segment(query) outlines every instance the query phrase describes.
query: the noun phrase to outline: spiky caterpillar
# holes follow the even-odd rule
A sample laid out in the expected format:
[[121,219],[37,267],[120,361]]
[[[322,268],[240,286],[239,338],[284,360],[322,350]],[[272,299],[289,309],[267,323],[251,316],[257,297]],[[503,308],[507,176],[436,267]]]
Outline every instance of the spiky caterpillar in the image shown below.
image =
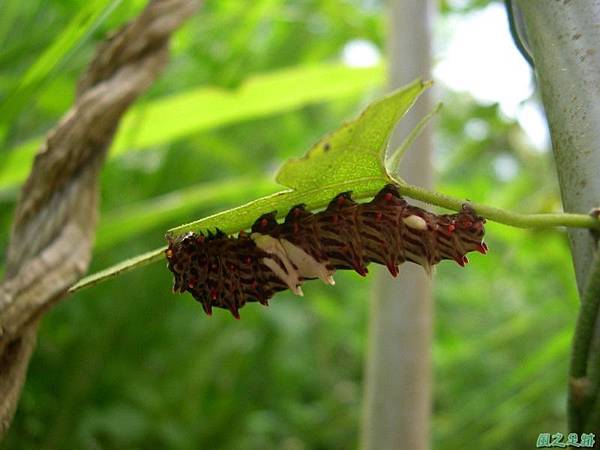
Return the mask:
[[397,188],[390,184],[385,187],[369,202],[360,204],[353,201],[349,193],[341,193],[334,198],[325,210],[313,214],[300,205],[291,208],[282,224],[277,223],[275,212],[264,214],[255,221],[250,234],[242,231],[237,237],[228,236],[217,229],[216,234],[189,233],[170,239],[166,254],[169,268],[174,274],[174,292],[190,292],[202,305],[205,312],[210,316],[213,307],[228,308],[235,318],[239,318],[239,309],[248,302],[257,301],[265,306],[276,292],[289,289],[298,295],[303,295],[301,285],[304,280],[318,278],[330,285],[334,284],[333,275],[336,269],[352,269],[364,276],[368,273],[367,266],[370,262],[385,265],[393,276],[398,275],[398,265],[408,261],[421,265],[429,274],[432,266],[445,259],[454,260],[463,267],[468,261],[465,254],[473,250],[486,254],[487,247],[483,241],[485,219],[476,215],[473,209],[466,204],[458,214],[437,215],[408,204],[399,194]]

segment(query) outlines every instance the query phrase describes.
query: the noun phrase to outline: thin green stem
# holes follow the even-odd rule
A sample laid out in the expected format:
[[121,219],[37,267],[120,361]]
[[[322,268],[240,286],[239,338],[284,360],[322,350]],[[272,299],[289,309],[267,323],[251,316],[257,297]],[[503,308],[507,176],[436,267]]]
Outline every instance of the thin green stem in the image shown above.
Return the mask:
[[119,275],[144,266],[157,261],[163,260],[166,247],[162,247],[148,252],[126,260],[108,268],[96,273],[83,278],[69,289],[67,293],[74,293],[82,289],[96,285],[102,282],[106,281]]
[[433,205],[438,206],[457,211],[461,209],[463,204],[467,203],[474,208],[477,213],[489,220],[499,223],[520,228],[537,228],[561,226],[575,228],[579,228],[600,229],[600,222],[598,219],[586,214],[558,213],[528,214],[523,214],[492,207],[478,203],[449,196],[436,192],[427,190],[414,185],[402,184],[399,187],[400,192],[406,196]]
[[583,295],[574,335],[570,369],[570,383],[568,403],[568,415],[570,431],[581,432],[584,424],[597,425],[600,414],[600,400],[598,396],[598,383],[599,371],[596,365],[600,363],[600,348],[592,345],[594,338],[595,326],[600,308],[600,255],[597,254],[590,272],[587,285]]

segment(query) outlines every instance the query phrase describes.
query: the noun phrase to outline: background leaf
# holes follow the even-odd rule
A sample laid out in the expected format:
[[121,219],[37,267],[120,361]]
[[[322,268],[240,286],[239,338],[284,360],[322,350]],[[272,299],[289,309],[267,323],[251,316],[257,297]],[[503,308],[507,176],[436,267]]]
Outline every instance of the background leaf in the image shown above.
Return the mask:
[[[110,152],[111,158],[133,150],[145,150],[171,142],[193,133],[212,128],[221,127],[231,123],[253,119],[295,109],[308,104],[343,98],[377,84],[382,80],[383,72],[381,67],[369,68],[353,68],[337,64],[322,65],[292,68],[259,75],[250,78],[237,89],[227,89],[215,87],[201,87],[140,104],[125,115]],[[42,138],[34,138],[0,156],[0,189],[22,182],[29,171],[34,156],[42,142]]]
[[17,86],[0,107],[0,123],[4,123],[12,117],[16,115],[28,104],[43,85],[48,82],[52,74],[63,65],[78,47],[82,45],[91,34],[110,13],[120,4],[123,0],[92,0],[85,3],[76,16],[72,18],[62,31],[51,43],[48,47],[36,60],[21,78]]

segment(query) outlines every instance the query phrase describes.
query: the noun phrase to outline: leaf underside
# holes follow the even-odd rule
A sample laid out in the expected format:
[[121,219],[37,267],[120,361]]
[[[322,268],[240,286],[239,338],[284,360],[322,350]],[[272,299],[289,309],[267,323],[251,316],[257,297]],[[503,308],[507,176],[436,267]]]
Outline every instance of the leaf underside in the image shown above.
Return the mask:
[[346,123],[335,131],[323,137],[302,157],[288,160],[280,169],[275,180],[286,189],[248,203],[169,230],[166,234],[171,237],[190,231],[199,231],[218,228],[229,235],[248,228],[257,217],[266,212],[277,211],[277,217],[282,218],[292,206],[304,203],[309,211],[325,207],[331,199],[341,192],[351,191],[356,199],[372,197],[384,186],[392,181],[385,167],[385,154],[390,136],[398,121],[404,116],[424,90],[431,84],[416,80],[410,84],[393,92],[369,105],[357,118]]

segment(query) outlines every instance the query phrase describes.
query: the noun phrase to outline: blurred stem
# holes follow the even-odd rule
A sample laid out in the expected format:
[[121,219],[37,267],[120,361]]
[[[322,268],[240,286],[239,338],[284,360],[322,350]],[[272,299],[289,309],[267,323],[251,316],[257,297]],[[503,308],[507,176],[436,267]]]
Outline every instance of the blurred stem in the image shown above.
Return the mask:
[[[481,215],[487,219],[502,224],[520,228],[539,228],[560,226],[578,228],[600,229],[600,220],[589,215],[561,213],[533,214],[522,214],[496,208],[445,195],[441,193],[424,189],[420,187],[389,179],[399,185],[400,192],[408,197],[433,205],[459,211],[465,203],[469,204]],[[82,289],[93,286],[117,276],[135,269],[163,259],[163,253],[167,247],[162,247],[121,262],[104,270],[83,278],[69,289],[68,293],[73,293]],[[367,192],[366,194],[356,196],[356,199],[365,199],[373,196],[378,192]],[[248,218],[250,223],[255,218]]]
[[[402,269],[397,279],[384,275],[383,271],[376,272],[369,304],[369,319],[367,348],[364,366],[363,410],[359,450],[429,450],[431,445],[433,309],[430,278],[420,268],[409,266]],[[389,0],[387,4],[388,30],[387,43],[389,88],[394,89],[418,77],[431,78],[431,23],[435,6],[433,0]],[[432,111],[432,94],[427,90],[397,126],[389,141],[399,148],[394,152],[387,152],[387,174],[400,176],[409,183],[417,183],[426,187],[433,186],[433,174],[431,156],[433,149],[432,130],[424,127],[437,111]],[[415,148],[411,153],[405,153],[409,147]]]
[[583,296],[581,310],[579,315],[575,332],[570,374],[577,378],[585,376],[588,364],[588,356],[591,345],[591,337],[594,331],[596,312],[597,314],[600,304],[600,256],[596,256],[589,281]]
[[[582,299],[581,307],[576,326],[571,359],[568,406],[569,410],[569,429],[579,433],[598,423],[600,419],[600,399],[598,395],[600,352],[600,346],[593,344],[596,320],[600,306],[600,257],[597,253],[590,273],[589,280]],[[583,427],[585,421],[588,427]]]

